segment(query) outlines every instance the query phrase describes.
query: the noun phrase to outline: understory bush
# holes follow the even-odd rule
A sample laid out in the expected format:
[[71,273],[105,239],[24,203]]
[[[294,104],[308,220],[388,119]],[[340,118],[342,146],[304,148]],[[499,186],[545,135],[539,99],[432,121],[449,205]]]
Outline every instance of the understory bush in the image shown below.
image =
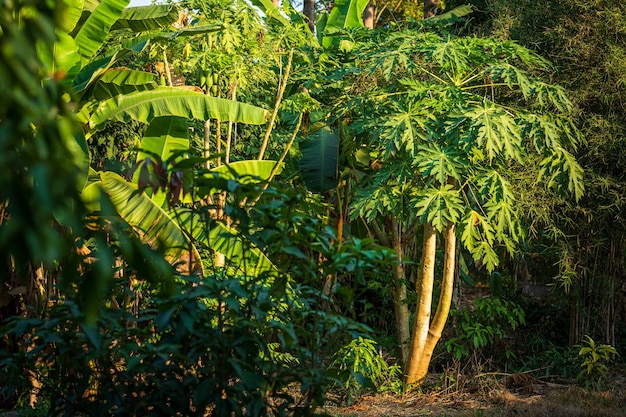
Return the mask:
[[446,351],[457,360],[471,358],[478,364],[481,360],[489,358],[506,361],[514,356],[514,352],[507,343],[507,338],[519,327],[525,324],[525,312],[519,305],[512,301],[495,297],[491,298],[475,299],[471,308],[455,310],[451,312],[453,335],[445,343]]
[[[205,415],[220,416],[304,415],[313,413],[313,406],[322,402],[326,388],[332,381],[323,363],[307,345],[312,337],[329,340],[338,333],[345,334],[359,329],[342,318],[314,310],[315,296],[305,288],[293,289],[291,297],[275,297],[271,286],[261,285],[253,280],[215,276],[202,279],[185,277],[178,280],[175,295],[161,296],[144,292],[149,299],[141,301],[139,311],[110,306],[104,309],[95,323],[89,324],[75,302],[70,299],[59,302],[48,311],[46,318],[15,319],[2,331],[14,336],[24,348],[17,354],[4,358],[0,364],[1,372],[11,376],[10,383],[2,388],[3,392],[15,391],[27,396],[32,391],[33,379],[39,387],[37,394],[38,401],[48,403],[50,415],[139,416]],[[287,390],[296,381],[299,391]]]

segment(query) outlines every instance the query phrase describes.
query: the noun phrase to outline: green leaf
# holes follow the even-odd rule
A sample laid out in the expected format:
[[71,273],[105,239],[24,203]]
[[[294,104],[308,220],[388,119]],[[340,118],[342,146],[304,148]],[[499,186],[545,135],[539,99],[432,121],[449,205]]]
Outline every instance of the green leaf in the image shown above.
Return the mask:
[[61,0],[56,2],[57,6],[57,13],[55,13],[55,22],[60,30],[68,34],[76,25],[79,21],[83,11],[83,0]]
[[169,116],[179,116],[191,119],[206,120],[212,118],[222,121],[229,121],[253,124],[263,124],[266,120],[267,110],[251,105],[230,100],[213,97],[187,90],[174,87],[164,87],[149,91],[143,91],[115,97],[100,103],[90,120],[90,128],[97,130],[102,129],[107,122],[118,121],[127,121],[131,119],[148,123],[156,117]]
[[284,17],[280,12],[280,11],[272,1],[273,0],[251,0],[252,4],[257,7],[270,19],[274,19],[279,22],[285,26],[291,25],[290,24],[289,20]]
[[468,15],[472,13],[473,9],[471,5],[462,5],[442,14],[431,17],[426,20],[431,21],[437,21],[446,20],[450,19],[455,20]]
[[461,240],[465,248],[469,250],[472,254],[474,252],[481,242],[485,242],[489,246],[493,245],[495,241],[495,232],[492,226],[484,216],[474,210],[469,210],[462,219],[459,225],[459,230],[461,233]]
[[338,182],[337,174],[338,164],[338,153],[339,137],[338,133],[333,131],[327,125],[308,136],[300,145],[300,149],[302,156],[299,163],[301,175],[307,187],[312,191],[322,193],[335,188]]
[[512,115],[503,108],[487,100],[483,100],[482,106],[476,106],[474,109],[467,112],[466,116],[472,119],[472,127],[478,131],[474,139],[479,147],[483,147],[486,150],[490,160],[503,153],[508,158],[516,159],[521,163],[523,160],[524,152],[522,144],[520,129]]
[[[266,181],[269,177],[277,162],[270,160],[245,160],[227,164],[210,170],[210,173],[216,174],[219,178],[229,180],[237,180],[243,184],[257,183],[260,181]],[[278,175],[282,170],[284,165],[282,163],[277,171]]]
[[75,40],[80,54],[84,62],[89,61],[102,46],[107,37],[112,26],[120,17],[125,7],[129,4],[129,0],[103,0],[89,16],[76,35]]
[[258,277],[264,275],[269,277],[273,277],[277,276],[277,269],[264,253],[250,241],[241,236],[236,230],[220,223],[208,224],[196,213],[188,211],[178,211],[176,218],[179,225],[197,241],[203,243],[208,247],[222,254],[231,262],[231,266],[242,272],[247,276]]
[[101,172],[102,190],[107,194],[121,218],[131,225],[143,241],[153,247],[162,249],[172,264],[182,262],[187,266],[191,257],[193,270],[200,269],[199,263],[200,255],[176,221],[162,208],[157,204],[146,194],[138,190],[136,185],[128,182],[116,173],[110,172]]
[[334,6],[331,11],[326,22],[322,44],[324,48],[330,48],[332,45],[337,43],[337,37],[330,34],[339,30],[350,28],[364,27],[362,16],[369,0],[338,0],[334,2]]
[[419,170],[423,177],[432,177],[437,180],[439,184],[445,184],[451,177],[461,182],[461,175],[466,167],[460,159],[460,154],[452,147],[441,148],[437,143],[431,143],[419,146],[416,160]]
[[563,148],[559,147],[553,150],[551,154],[542,160],[540,164],[541,168],[537,182],[543,181],[546,176],[548,178],[547,187],[553,187],[558,191],[562,191],[566,189],[573,195],[577,201],[584,195],[583,169],[576,160],[574,156]]
[[98,101],[103,101],[121,94],[130,94],[139,91],[152,90],[158,87],[156,75],[148,72],[142,71],[123,69],[109,69],[103,72],[93,87],[92,97]]
[[133,40],[133,42],[125,43],[123,47],[118,49],[103,57],[89,63],[80,69],[80,70],[72,80],[72,87],[77,93],[81,93],[96,81],[109,69],[117,62],[121,59],[127,57],[128,55],[140,53],[145,49],[148,44],[148,40],[138,41],[140,40]]
[[172,4],[162,4],[160,5],[154,5],[135,7],[128,7],[124,9],[119,19],[112,25],[111,30],[125,29],[129,29],[135,32],[140,32],[153,30],[163,28],[177,21],[179,17],[179,12]]
[[460,196],[458,191],[450,184],[443,184],[438,188],[432,187],[428,189],[418,192],[416,196],[412,201],[414,208],[417,209],[416,216],[421,217],[422,222],[429,221],[438,231],[443,231],[447,225],[448,222],[455,223],[459,222],[463,209],[463,201]]
[[147,127],[139,147],[137,158],[138,163],[153,154],[157,154],[161,161],[167,161],[174,152],[182,150],[188,150],[190,145],[188,135],[189,132],[186,118],[171,116],[166,116],[153,119]]

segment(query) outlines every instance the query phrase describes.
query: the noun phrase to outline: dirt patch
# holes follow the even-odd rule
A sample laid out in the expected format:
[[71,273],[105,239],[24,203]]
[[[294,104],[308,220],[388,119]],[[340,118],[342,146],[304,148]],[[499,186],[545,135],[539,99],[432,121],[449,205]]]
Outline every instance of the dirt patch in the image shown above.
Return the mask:
[[472,392],[468,392],[392,395],[388,394],[366,395],[360,397],[356,403],[348,407],[328,406],[324,409],[329,415],[339,417],[409,417],[431,416],[450,417],[622,417],[626,416],[626,387],[622,382],[614,385],[613,389],[603,392],[590,391],[574,386],[539,383],[528,386],[523,389],[502,387]]

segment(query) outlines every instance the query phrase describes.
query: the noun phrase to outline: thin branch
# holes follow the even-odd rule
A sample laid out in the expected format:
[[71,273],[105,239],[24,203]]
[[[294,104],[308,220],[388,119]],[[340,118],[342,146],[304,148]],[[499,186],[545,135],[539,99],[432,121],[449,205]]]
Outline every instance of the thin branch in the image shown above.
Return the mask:
[[294,51],[292,49],[289,54],[288,60],[284,74],[279,87],[279,91],[274,108],[273,112],[271,117],[260,149],[259,154],[257,159],[262,160],[268,143],[279,108],[287,84],[287,80],[289,76],[291,69]]

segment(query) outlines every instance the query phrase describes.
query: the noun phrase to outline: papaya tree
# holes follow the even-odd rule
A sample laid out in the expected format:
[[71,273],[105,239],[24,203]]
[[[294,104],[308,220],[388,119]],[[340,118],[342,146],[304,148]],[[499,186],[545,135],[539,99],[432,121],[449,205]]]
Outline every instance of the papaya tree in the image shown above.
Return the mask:
[[[353,67],[343,73],[344,98],[335,107],[352,128],[353,141],[344,141],[343,147],[352,147],[362,174],[354,177],[355,196],[351,206],[351,219],[361,219],[382,244],[394,250],[400,261],[393,270],[393,289],[400,356],[407,384],[421,383],[426,376],[434,348],[441,336],[451,305],[457,247],[461,245],[477,262],[491,271],[498,265],[500,249],[513,253],[525,234],[517,205],[512,166],[536,165],[537,180],[556,192],[564,192],[579,200],[583,192],[582,170],[572,153],[583,141],[571,119],[573,108],[563,88],[548,83],[542,78],[550,69],[550,63],[514,42],[452,36],[419,30],[404,30],[399,32],[383,31],[363,35],[354,51]],[[438,302],[434,302],[437,240],[441,235],[444,240],[442,273]],[[409,281],[413,283],[417,301],[414,320],[411,324],[407,301]],[[408,249],[419,235],[423,239],[416,253]]]

